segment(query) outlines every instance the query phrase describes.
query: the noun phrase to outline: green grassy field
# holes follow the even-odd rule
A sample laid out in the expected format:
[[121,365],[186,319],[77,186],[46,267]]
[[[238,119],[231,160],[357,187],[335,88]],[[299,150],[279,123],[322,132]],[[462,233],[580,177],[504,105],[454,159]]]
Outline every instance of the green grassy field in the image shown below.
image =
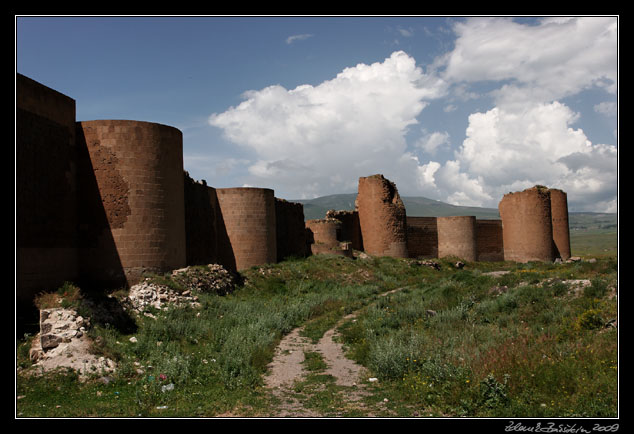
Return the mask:
[[[616,292],[618,260],[606,252],[596,260],[564,264],[468,263],[460,270],[450,260],[439,260],[440,270],[420,265],[417,261],[389,258],[354,259],[326,256],[292,260],[244,271],[245,283],[229,295],[200,294],[201,307],[176,308],[156,313],[157,319],[135,316],[137,330],[131,335],[110,324],[95,324],[89,334],[100,339],[95,351],[118,361],[118,370],[106,378],[99,373],[82,383],[72,371],[35,375],[27,354],[32,336],[26,336],[17,342],[16,417],[209,417],[218,416],[267,417],[280,404],[263,386],[263,378],[280,338],[298,326],[306,326],[305,333],[316,339],[346,314],[358,310],[358,318],[339,327],[348,356],[362,365],[379,381],[367,385],[372,394],[364,399],[375,417],[617,417],[617,328],[605,326],[618,317]],[[320,371],[324,364],[312,355],[307,355],[311,377],[299,386],[318,392],[306,395],[305,405],[328,417],[345,399]],[[605,248],[602,241],[575,238],[572,252],[579,255],[587,242],[589,251]],[[575,292],[570,280],[587,279],[591,284]],[[363,417],[369,414],[357,408],[343,416]],[[405,289],[386,297],[378,296],[395,287]],[[508,272],[498,277],[486,273],[501,270]],[[173,391],[163,391],[165,384],[173,384]],[[308,387],[309,380],[321,385]]]

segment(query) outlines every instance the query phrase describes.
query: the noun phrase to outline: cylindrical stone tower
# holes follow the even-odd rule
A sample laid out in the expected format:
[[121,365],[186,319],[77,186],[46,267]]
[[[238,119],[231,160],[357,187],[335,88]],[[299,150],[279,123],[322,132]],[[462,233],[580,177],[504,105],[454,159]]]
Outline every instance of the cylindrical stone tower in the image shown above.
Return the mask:
[[306,221],[306,227],[311,230],[313,237],[312,241],[330,246],[335,246],[339,244],[339,237],[342,225],[340,221],[332,218],[325,219],[315,219]]
[[326,218],[324,219],[315,219],[306,221],[306,227],[310,251],[313,255],[322,254],[328,254],[348,256],[352,256],[352,252],[350,243],[343,243],[340,241],[342,226],[342,222],[333,218]]
[[77,123],[77,135],[81,175],[80,196],[80,231],[82,246],[80,261],[82,273],[85,278],[109,283],[122,282],[130,285],[136,283],[144,271],[160,272],[182,267],[186,263],[183,160],[182,153],[182,133],[176,128],[155,123],[125,120],[96,120]]
[[504,260],[521,262],[536,261],[553,261],[554,257],[552,232],[551,203],[550,192],[546,187],[536,186],[525,191],[506,194],[498,205],[503,227]]
[[441,258],[451,256],[455,256],[467,261],[477,261],[476,232],[476,220],[475,216],[453,216],[449,217],[437,217],[438,243],[438,257]]
[[276,204],[273,190],[264,188],[239,187],[241,188],[227,188],[215,189],[222,220],[221,224],[226,232],[226,242],[222,242],[221,236],[218,254],[222,258],[230,258],[222,260],[223,265],[231,268],[235,264],[235,270],[242,270],[257,265],[277,262],[276,229]]
[[550,189],[552,223],[553,237],[555,252],[555,256],[559,256],[563,260],[568,260],[571,256],[569,228],[569,222],[567,200],[567,194],[561,190],[555,189]]
[[364,249],[369,254],[381,256],[388,256],[404,258],[408,257],[407,245],[406,210],[395,185],[381,175],[374,175],[359,178],[358,194],[356,202],[359,218]]

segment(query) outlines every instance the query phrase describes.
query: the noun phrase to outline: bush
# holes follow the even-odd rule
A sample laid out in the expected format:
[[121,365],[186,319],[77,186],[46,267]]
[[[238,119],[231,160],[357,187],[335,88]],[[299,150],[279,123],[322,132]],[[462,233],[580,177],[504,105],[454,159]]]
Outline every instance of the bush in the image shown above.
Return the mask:
[[594,309],[589,309],[581,314],[577,320],[577,328],[584,330],[597,330],[602,328],[605,323],[598,310]]
[[482,403],[485,407],[492,409],[507,405],[509,401],[507,393],[508,391],[507,385],[509,376],[505,375],[502,384],[490,373],[485,379],[480,382],[480,391]]

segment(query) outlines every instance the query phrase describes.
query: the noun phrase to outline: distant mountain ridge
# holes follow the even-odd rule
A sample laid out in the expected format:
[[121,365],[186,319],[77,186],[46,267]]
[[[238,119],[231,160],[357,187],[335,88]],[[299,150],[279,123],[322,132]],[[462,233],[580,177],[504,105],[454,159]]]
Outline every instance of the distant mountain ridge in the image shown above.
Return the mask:
[[[408,216],[427,216],[431,217],[448,216],[473,215],[480,219],[500,219],[498,209],[475,207],[470,207],[456,206],[439,201],[423,197],[415,197],[405,196],[402,197],[406,210]],[[324,218],[327,211],[332,209],[337,210],[354,210],[356,193],[348,194],[337,194],[319,197],[314,199],[290,200],[293,202],[298,202],[304,204],[304,214],[306,220]]]
[[[458,206],[423,197],[402,196],[408,216],[423,216],[432,217],[472,215],[479,219],[500,219],[499,209],[491,208]],[[353,210],[357,193],[337,194],[324,196],[313,199],[290,200],[294,202],[303,203],[305,220],[324,218],[327,211],[332,209],[337,210]],[[571,231],[585,231],[589,230],[616,231],[618,226],[618,217],[616,213],[576,212],[569,212],[569,225]]]

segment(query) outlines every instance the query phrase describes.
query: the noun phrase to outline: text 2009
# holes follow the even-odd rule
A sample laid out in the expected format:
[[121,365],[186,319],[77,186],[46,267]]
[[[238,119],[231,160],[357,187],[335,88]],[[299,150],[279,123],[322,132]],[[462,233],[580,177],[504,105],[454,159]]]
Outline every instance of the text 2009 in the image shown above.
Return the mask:
[[596,423],[593,427],[593,431],[598,432],[617,432],[619,429],[619,424],[608,425],[604,426],[597,424]]

